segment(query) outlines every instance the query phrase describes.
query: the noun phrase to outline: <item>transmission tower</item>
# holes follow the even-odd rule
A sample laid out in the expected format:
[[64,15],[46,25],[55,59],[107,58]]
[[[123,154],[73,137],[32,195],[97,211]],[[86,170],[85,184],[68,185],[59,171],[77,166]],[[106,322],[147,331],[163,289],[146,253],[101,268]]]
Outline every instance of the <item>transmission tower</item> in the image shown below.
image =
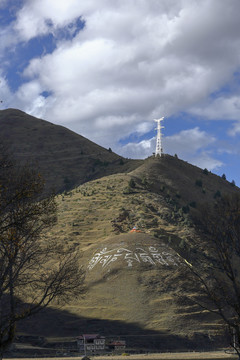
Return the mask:
[[161,158],[163,152],[162,145],[162,134],[161,129],[162,129],[165,127],[161,125],[161,121],[165,120],[164,119],[164,117],[163,117],[159,119],[154,119],[155,122],[157,122],[157,129],[156,127],[157,132],[156,145],[155,158],[158,154]]

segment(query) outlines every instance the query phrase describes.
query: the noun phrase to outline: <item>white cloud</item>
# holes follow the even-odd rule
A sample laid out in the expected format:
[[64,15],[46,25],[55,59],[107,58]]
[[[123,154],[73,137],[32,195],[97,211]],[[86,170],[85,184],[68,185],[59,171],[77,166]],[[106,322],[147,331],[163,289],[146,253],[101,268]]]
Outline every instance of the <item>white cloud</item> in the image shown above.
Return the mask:
[[190,113],[212,120],[231,120],[235,121],[233,127],[229,130],[229,134],[233,136],[240,132],[240,94],[236,94],[232,95],[224,96],[219,96],[218,98],[214,99],[210,102],[211,101],[206,101],[203,103],[193,107],[189,111]]
[[[17,91],[13,104],[30,113],[56,123],[60,123],[105,146],[117,147],[118,140],[136,132],[143,134],[151,129],[155,117],[172,115],[190,109],[191,113],[214,119],[220,114],[226,118],[237,120],[239,99],[236,94],[229,98],[211,99],[205,108],[201,106],[212,93],[231,80],[240,63],[240,24],[239,20],[240,4],[239,0],[231,0],[227,2],[216,0],[170,0],[166,1],[140,0],[111,0],[26,0],[10,30],[5,28],[7,41],[3,48],[9,43],[14,43],[14,33],[17,40],[26,42],[37,36],[52,34],[57,38],[57,47],[52,53],[32,60],[23,73],[25,82]],[[192,130],[187,133],[181,133],[181,139],[165,138],[166,145],[178,152],[182,149],[184,156],[192,149],[196,152],[204,148],[206,139],[199,129]],[[58,37],[58,30],[75,22],[78,17],[85,21],[85,27],[74,38],[66,40]],[[146,154],[152,148],[153,141],[147,140],[137,145],[125,146],[123,152],[128,156],[139,151],[141,155]],[[213,161],[209,153],[202,153],[202,159]],[[41,95],[42,91],[47,91],[52,94],[46,99]],[[232,132],[239,132],[240,125],[237,121]],[[187,141],[191,135],[196,143]]]
[[213,136],[209,135],[204,131],[201,131],[198,127],[188,130],[184,130],[179,133],[165,138],[164,141],[167,153],[172,154],[178,153],[177,154],[184,158],[188,154],[195,154],[198,150],[203,149],[212,144],[217,140]]
[[213,157],[211,153],[205,152],[204,151],[195,157],[189,157],[188,161],[192,164],[197,166],[203,169],[207,169],[210,171],[215,171],[223,166],[224,164],[223,162]]
[[0,75],[0,100],[2,101],[1,106],[2,107],[9,107],[9,103],[10,104],[14,101],[13,96],[13,95],[10,90],[6,80],[3,76]]
[[5,57],[5,52],[7,51],[11,53],[11,54],[14,53],[14,48],[18,41],[19,40],[17,35],[15,33],[11,27],[12,26],[8,26],[6,27],[0,27],[0,54],[1,64],[1,68],[8,66],[11,61],[11,59]]
[[213,147],[217,139],[204,131],[202,131],[197,127],[192,129],[182,131],[179,133],[165,138],[165,151],[170,154],[177,154],[180,158],[185,160],[197,166],[202,168],[206,168],[209,170],[215,170],[224,164],[214,157],[213,151]]
[[145,140],[140,141],[142,142],[136,143],[129,143],[123,146],[119,147],[116,151],[121,155],[125,157],[127,157],[135,159],[142,159],[146,158],[151,155],[156,150],[154,149],[155,143],[155,138],[151,138],[153,139]]
[[240,120],[237,122],[235,122],[232,128],[232,129],[229,130],[229,135],[234,136],[240,133]]
[[15,30],[18,32],[23,41],[27,41],[34,37],[39,36],[45,35],[49,33],[53,33],[57,28],[65,26],[79,16],[80,8],[78,4],[78,1],[74,0],[63,1],[63,0],[52,1],[44,0],[27,0],[24,5],[18,13],[17,19],[14,25]]
[[[202,131],[197,127],[192,129],[182,131],[179,133],[163,138],[163,152],[167,153],[172,155],[177,154],[179,158],[189,162],[201,168],[206,168],[209,170],[216,170],[224,164],[213,156],[211,146],[215,143],[216,139],[212,136],[203,131]],[[117,150],[124,156],[129,156],[132,158],[145,158],[152,154],[155,150],[156,139],[155,137],[148,140],[144,140],[137,143],[130,143]]]

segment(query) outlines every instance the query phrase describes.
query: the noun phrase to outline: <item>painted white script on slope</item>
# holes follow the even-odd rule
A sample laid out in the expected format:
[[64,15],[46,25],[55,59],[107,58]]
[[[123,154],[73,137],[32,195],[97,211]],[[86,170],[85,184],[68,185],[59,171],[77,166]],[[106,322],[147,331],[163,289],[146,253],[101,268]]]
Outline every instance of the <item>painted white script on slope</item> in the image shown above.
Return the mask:
[[134,264],[147,263],[151,265],[155,266],[159,264],[166,266],[172,265],[177,266],[179,265],[179,261],[178,257],[168,252],[164,251],[160,252],[156,247],[151,246],[146,250],[140,247],[138,247],[133,251],[126,248],[119,248],[111,250],[107,250],[107,248],[103,249],[94,255],[90,261],[88,267],[89,270],[92,270],[96,265],[100,265],[104,268],[109,266],[112,263],[117,261],[121,259],[125,261],[128,267],[132,267]]

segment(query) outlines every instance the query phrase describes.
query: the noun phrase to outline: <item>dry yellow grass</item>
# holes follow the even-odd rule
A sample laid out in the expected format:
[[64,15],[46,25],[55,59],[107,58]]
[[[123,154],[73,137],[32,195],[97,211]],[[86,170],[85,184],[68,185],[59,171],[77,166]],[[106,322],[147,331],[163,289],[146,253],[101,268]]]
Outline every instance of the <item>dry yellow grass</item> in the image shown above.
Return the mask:
[[[86,183],[71,191],[58,196],[58,224],[46,235],[58,239],[67,252],[68,247],[74,246],[82,252],[82,264],[86,268],[94,254],[104,247],[111,249],[120,243],[129,248],[137,243],[143,246],[150,244],[157,247],[163,243],[173,242],[179,242],[183,239],[194,237],[193,229],[179,222],[175,224],[166,220],[165,216],[169,215],[170,211],[161,191],[155,192],[149,191],[142,182],[141,174],[116,174]],[[202,315],[193,310],[193,319],[191,319],[191,309],[186,314],[182,309],[180,313],[169,291],[167,295],[163,290],[163,284],[169,282],[167,278],[175,275],[167,268],[155,269],[133,268],[131,272],[124,268],[114,268],[115,272],[106,271],[100,267],[98,271],[87,271],[86,280],[88,291],[84,299],[74,300],[64,308],[70,313],[82,318],[98,319],[137,325],[144,331],[154,330],[163,334],[172,334],[186,336],[186,329],[190,334],[206,332],[211,335],[216,332],[216,326],[205,326],[210,320],[205,316],[203,322]],[[142,232],[138,237],[145,236],[142,240],[129,233],[135,224]],[[137,184],[129,194],[127,190],[132,175]],[[120,226],[123,234],[117,236],[115,224]],[[160,235],[159,237],[152,236],[157,230]],[[202,326],[198,326],[200,317],[202,321]],[[187,317],[188,329],[184,325]],[[93,325],[90,330],[95,332]],[[128,214],[125,218],[124,211]],[[120,333],[116,329],[116,334]]]
[[[191,249],[194,245],[198,246],[199,240],[191,221],[181,207],[188,204],[190,213],[198,211],[198,205],[204,201],[214,201],[214,192],[219,189],[223,192],[235,189],[221,178],[217,178],[212,174],[205,175],[202,170],[171,157],[167,157],[159,161],[155,159],[148,159],[142,167],[128,174],[116,174],[91,181],[57,197],[58,207],[58,224],[45,236],[55,238],[58,243],[63,245],[65,252],[72,246],[82,252],[81,263],[86,270],[86,284],[87,292],[84,298],[74,299],[64,307],[66,317],[63,324],[55,325],[63,315],[54,309],[56,321],[51,321],[51,336],[73,336],[83,333],[99,333],[116,337],[121,335],[139,334],[159,336],[159,342],[164,343],[165,349],[187,349],[187,344],[182,345],[182,340],[191,343],[196,343],[199,349],[209,347],[203,347],[206,342],[214,342],[222,328],[213,316],[186,304],[179,304],[172,295],[181,288],[181,283],[184,279],[178,266],[174,267],[157,264],[151,265],[135,261],[133,268],[123,261],[111,262],[111,266],[105,266],[103,258],[94,269],[89,266],[90,262],[101,250],[106,249],[110,252],[121,247],[130,251],[134,255],[136,249],[155,247],[166,253],[172,248],[178,252],[183,248]],[[36,335],[46,332],[42,319],[38,322],[42,327]],[[204,190],[195,184],[196,179],[200,179],[204,185]],[[133,226],[137,226],[141,233],[129,233]],[[151,341],[154,349],[158,341],[151,337]],[[29,331],[27,326],[22,332]],[[133,179],[135,186],[130,186]],[[191,201],[196,206],[190,206]]]
[[[117,360],[123,360],[127,358],[131,360],[145,360],[143,359],[150,360],[194,360],[192,359],[200,360],[200,359],[204,360],[208,360],[213,359],[213,360],[228,359],[236,359],[236,356],[229,355],[224,352],[185,352],[181,353],[168,353],[146,354],[140,354],[125,356],[116,356],[112,357],[112,359]],[[105,360],[109,359],[109,357],[100,356],[98,357],[92,359]]]
[[[127,360],[125,359],[134,360],[191,360],[219,360],[223,359],[228,360],[233,360],[237,359],[236,355],[231,355],[226,353],[222,351],[217,351],[213,352],[194,352],[172,353],[167,353],[145,354],[137,354],[126,356],[120,355],[108,356],[104,356],[90,357],[91,359],[96,360]],[[65,357],[57,358],[59,357],[51,358],[45,358],[43,360],[73,360],[73,359],[77,360],[82,359],[82,356],[78,357]],[[42,360],[43,358],[33,358],[28,358],[28,360]],[[14,358],[11,360],[23,360],[18,358]]]

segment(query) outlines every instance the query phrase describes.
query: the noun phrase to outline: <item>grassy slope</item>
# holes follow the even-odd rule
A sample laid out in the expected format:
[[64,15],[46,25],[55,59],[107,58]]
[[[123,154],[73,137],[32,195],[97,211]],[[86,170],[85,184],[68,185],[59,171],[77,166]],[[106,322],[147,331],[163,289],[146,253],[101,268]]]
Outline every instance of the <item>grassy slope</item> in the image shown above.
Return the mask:
[[[47,187],[52,186],[59,191],[66,185],[66,177],[69,181],[68,186],[83,184],[74,189],[58,196],[59,214],[59,222],[46,236],[53,236],[63,243],[67,252],[68,246],[74,246],[82,251],[82,263],[86,269],[94,254],[105,247],[113,249],[120,245],[135,251],[136,246],[146,247],[153,246],[166,251],[172,248],[179,252],[184,252],[186,244],[195,246],[200,239],[192,223],[198,219],[198,210],[201,203],[215,201],[216,194],[239,192],[240,190],[221,178],[171,156],[165,156],[160,159],[150,158],[144,161],[123,160],[117,155],[64,128],[30,116],[17,110],[11,109],[0,112],[0,133],[12,148],[13,152],[20,160],[29,159],[38,164],[43,174],[47,179]],[[213,334],[219,325],[208,314],[199,312],[197,308],[176,304],[171,294],[178,288],[179,267],[158,265],[154,266],[141,263],[129,270],[125,262],[117,261],[108,268],[97,266],[87,273],[86,281],[88,289],[85,298],[73,301],[61,311],[57,306],[45,311],[35,320],[30,318],[19,328],[23,333],[54,336],[72,336],[79,332],[96,332],[116,334],[151,333],[165,335],[173,341],[168,334],[184,336],[194,340],[196,333]],[[143,233],[131,234],[129,232],[135,224]],[[130,179],[134,179],[135,187],[129,188]],[[171,286],[173,277],[176,281],[176,287]]]
[[29,162],[38,167],[46,180],[47,188],[53,188],[57,193],[67,187],[71,188],[92,179],[118,172],[123,172],[128,171],[140,165],[141,161],[128,160],[121,157],[114,153],[109,151],[85,138],[61,126],[58,126],[46,121],[36,118],[16,109],[9,109],[0,111],[0,133],[1,138],[8,146],[16,158],[24,162]]
[[[105,247],[112,249],[122,246],[133,250],[138,246],[144,247],[151,246],[159,247],[166,252],[172,247],[178,251],[183,251],[182,240],[189,243],[198,240],[193,224],[193,218],[198,217],[198,208],[201,203],[215,201],[214,195],[218,189],[222,193],[239,192],[239,188],[233,186],[226,181],[210,173],[206,175],[202,170],[170,156],[159,159],[147,159],[141,167],[128,174],[116,174],[89,182],[64,195],[59,195],[58,199],[59,209],[59,221],[57,226],[47,235],[57,237],[67,247],[72,245],[80,249],[83,253],[82,263],[86,269],[94,254]],[[142,264],[131,269],[127,268],[125,263],[117,260],[111,267],[105,268],[98,266],[87,272],[87,279],[88,293],[84,299],[75,301],[65,309],[80,317],[84,316],[93,319],[112,320],[118,320],[127,324],[136,324],[143,331],[151,330],[165,334],[174,334],[194,338],[196,333],[213,334],[218,329],[218,325],[208,313],[200,312],[198,308],[177,305],[173,299],[172,294],[178,286],[178,282],[173,288],[171,279],[179,276],[178,267],[156,266]],[[97,325],[102,332],[107,331],[99,325],[99,320],[92,321],[86,326],[87,330],[94,331]],[[190,207],[190,214],[183,214],[182,207],[194,201],[196,207]],[[128,233],[135,224],[143,233],[135,234]],[[136,187],[129,189],[129,179],[134,179]],[[203,186],[199,187],[195,183],[197,179],[202,179]],[[110,330],[118,334],[117,325]]]

